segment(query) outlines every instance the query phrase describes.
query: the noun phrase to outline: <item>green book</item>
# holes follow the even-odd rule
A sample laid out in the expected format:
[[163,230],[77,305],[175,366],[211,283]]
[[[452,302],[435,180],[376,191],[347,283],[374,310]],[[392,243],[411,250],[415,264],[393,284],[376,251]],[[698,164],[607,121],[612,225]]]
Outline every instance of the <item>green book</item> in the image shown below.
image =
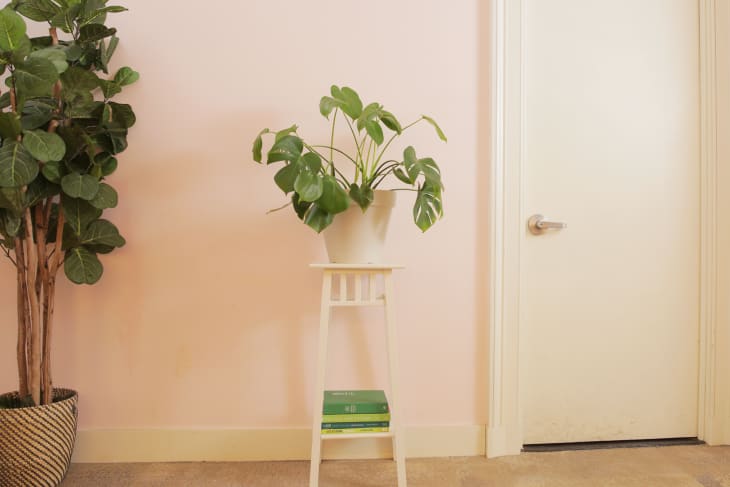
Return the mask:
[[339,423],[362,422],[386,422],[390,421],[390,413],[380,413],[376,414],[345,414],[323,415],[322,418],[322,423]]
[[323,429],[322,434],[346,434],[369,433],[373,433],[388,432],[390,428],[386,427],[373,427],[371,428],[357,428],[335,429]]
[[327,415],[340,414],[372,414],[385,413],[390,412],[385,394],[383,390],[337,390],[335,391],[324,391],[324,399],[323,414]]
[[382,421],[380,422],[358,422],[336,423],[322,423],[321,428],[324,429],[341,429],[362,428],[385,427],[389,427],[389,421]]

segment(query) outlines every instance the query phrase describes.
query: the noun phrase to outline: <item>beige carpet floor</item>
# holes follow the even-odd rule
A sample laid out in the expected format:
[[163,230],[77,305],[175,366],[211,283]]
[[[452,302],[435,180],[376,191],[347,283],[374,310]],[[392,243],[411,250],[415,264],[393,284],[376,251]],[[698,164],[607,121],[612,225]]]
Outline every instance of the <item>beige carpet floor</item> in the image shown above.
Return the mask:
[[[481,457],[407,459],[407,474],[409,487],[640,487],[730,487],[730,447],[686,446],[639,448],[541,453],[527,453],[517,456],[488,459]],[[73,464],[62,487],[175,486],[201,486],[292,487],[308,485],[309,462],[301,461],[286,462],[102,464]],[[320,487],[380,487],[396,485],[394,462],[387,460],[359,460],[355,461],[326,461],[321,464]]]

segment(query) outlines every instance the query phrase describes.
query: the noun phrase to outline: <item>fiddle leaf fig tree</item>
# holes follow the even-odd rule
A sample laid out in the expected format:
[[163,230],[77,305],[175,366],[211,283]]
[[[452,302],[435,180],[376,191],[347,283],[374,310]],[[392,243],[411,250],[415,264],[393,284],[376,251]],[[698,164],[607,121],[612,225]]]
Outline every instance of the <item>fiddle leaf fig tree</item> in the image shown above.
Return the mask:
[[[118,200],[117,191],[105,181],[117,168],[117,155],[127,149],[127,131],[135,124],[135,115],[130,105],[113,102],[112,98],[140,77],[129,66],[110,73],[110,62],[119,41],[114,28],[105,25],[108,14],[126,11],[124,7],[107,5],[107,0],[13,0],[0,11],[0,73],[5,75],[5,88],[0,91],[0,247],[15,268],[17,290],[19,395],[24,406],[46,404],[52,401],[51,347],[57,273],[62,267],[66,277],[75,284],[94,284],[101,278],[104,269],[98,257],[124,245],[125,241],[114,224],[101,216],[105,210],[116,207]],[[28,37],[26,19],[48,25],[48,36]]]
[[[386,155],[391,143],[411,127],[423,121],[433,126],[438,137],[445,142],[447,138],[434,119],[424,115],[403,127],[394,115],[378,103],[363,104],[358,94],[350,87],[331,86],[330,95],[321,98],[319,108],[321,115],[331,121],[331,137],[328,145],[307,144],[299,135],[296,125],[275,132],[264,128],[252,143],[253,160],[259,163],[263,161],[263,136],[273,136],[273,143],[266,155],[266,164],[284,163],[274,176],[275,183],[286,195],[291,194],[291,205],[299,218],[318,233],[332,223],[335,215],[346,210],[352,199],[364,212],[373,201],[374,190],[391,176],[407,187],[401,189],[416,192],[413,210],[414,223],[424,232],[443,215],[441,194],[443,189],[440,169],[432,158],[419,158],[411,145],[406,148],[401,159],[393,159]],[[343,120],[352,139],[353,150],[334,147],[334,142],[338,117]],[[351,165],[349,172],[338,169],[338,163]]]

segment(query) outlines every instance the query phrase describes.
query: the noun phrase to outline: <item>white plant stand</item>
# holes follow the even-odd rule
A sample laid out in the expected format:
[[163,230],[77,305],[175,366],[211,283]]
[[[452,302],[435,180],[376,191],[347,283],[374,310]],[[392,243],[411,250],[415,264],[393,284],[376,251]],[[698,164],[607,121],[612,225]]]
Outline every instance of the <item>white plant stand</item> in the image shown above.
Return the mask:
[[[398,381],[398,359],[397,355],[394,292],[392,277],[393,270],[403,268],[397,265],[361,264],[312,264],[311,267],[323,269],[317,375],[313,415],[311,460],[310,467],[310,487],[318,487],[322,440],[374,438],[391,438],[397,470],[397,487],[406,487],[405,447],[400,412]],[[322,434],[321,430],[328,346],[328,335],[331,311],[335,307],[352,307],[355,306],[375,306],[384,308],[387,333],[390,392],[389,402],[391,417],[389,432],[377,433],[339,434]],[[382,276],[383,286],[382,293],[378,293],[377,276]],[[339,286],[339,293],[333,294],[333,281]],[[348,282],[352,284],[352,289],[348,289]]]

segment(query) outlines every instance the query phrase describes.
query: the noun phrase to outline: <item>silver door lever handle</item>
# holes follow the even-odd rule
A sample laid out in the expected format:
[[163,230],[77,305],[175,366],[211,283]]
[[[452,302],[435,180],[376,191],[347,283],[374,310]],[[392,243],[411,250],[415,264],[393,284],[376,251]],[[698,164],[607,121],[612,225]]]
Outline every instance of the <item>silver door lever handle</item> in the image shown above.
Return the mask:
[[549,229],[562,229],[567,228],[567,224],[562,222],[545,221],[544,216],[539,214],[535,214],[529,218],[528,223],[528,228],[532,234],[539,235],[543,233]]

